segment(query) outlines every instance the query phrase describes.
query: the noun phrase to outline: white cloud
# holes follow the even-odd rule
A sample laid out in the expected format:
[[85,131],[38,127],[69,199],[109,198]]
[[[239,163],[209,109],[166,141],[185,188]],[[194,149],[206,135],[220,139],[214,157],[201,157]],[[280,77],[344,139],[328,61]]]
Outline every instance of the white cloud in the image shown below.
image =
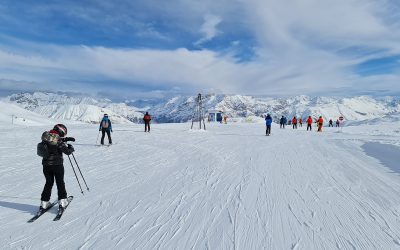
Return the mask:
[[[191,50],[184,48],[170,50],[154,49],[123,49],[83,46],[58,46],[42,44],[27,44],[19,41],[15,43],[18,47],[0,47],[0,69],[0,78],[14,79],[16,81],[32,81],[48,84],[55,82],[69,86],[69,81],[84,83],[89,81],[119,81],[135,86],[139,83],[151,89],[179,87],[184,92],[208,90],[220,90],[226,93],[255,94],[308,94],[333,91],[337,89],[359,90],[390,89],[400,92],[399,73],[364,77],[356,75],[352,70],[355,65],[370,59],[399,54],[400,46],[399,14],[393,13],[393,7],[388,0],[338,0],[334,1],[306,0],[297,1],[275,0],[195,1],[174,0],[166,5],[158,6],[153,14],[164,8],[169,20],[174,20],[174,25],[198,32],[203,36],[193,44],[203,46],[203,50]],[[225,34],[225,29],[235,30],[238,24],[254,37],[256,55],[252,61],[240,62],[231,54],[223,54],[205,48],[206,42]],[[228,46],[242,46],[240,35],[227,42]],[[144,35],[162,36],[150,25]],[[87,14],[91,20],[95,20],[95,10],[89,13],[82,12],[83,16]]]
[[200,28],[200,32],[203,36],[203,37],[194,43],[197,45],[201,45],[201,44],[211,40],[215,37],[220,33],[221,33],[217,28],[217,26],[221,23],[222,19],[218,16],[208,14],[204,16],[204,22]]

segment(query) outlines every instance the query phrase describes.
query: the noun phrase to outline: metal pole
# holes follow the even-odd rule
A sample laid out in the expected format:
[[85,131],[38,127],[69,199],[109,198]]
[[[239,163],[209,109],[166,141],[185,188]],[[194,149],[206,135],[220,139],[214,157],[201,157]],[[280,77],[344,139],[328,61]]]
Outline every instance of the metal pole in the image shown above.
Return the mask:
[[98,135],[96,141],[96,146],[97,144],[100,133],[100,130],[98,133]]
[[77,181],[78,183],[82,194],[84,194],[80,183],[75,170],[73,166],[72,162],[69,155],[68,154],[68,158],[69,160],[74,173]]
[[72,154],[73,158],[79,171],[82,178],[85,184],[88,191],[89,191],[89,188],[81,171],[79,166],[73,153]]

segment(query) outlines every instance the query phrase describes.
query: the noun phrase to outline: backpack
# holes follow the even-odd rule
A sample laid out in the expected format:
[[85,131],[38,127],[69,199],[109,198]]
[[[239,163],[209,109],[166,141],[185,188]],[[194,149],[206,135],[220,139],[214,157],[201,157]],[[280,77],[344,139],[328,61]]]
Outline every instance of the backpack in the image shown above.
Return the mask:
[[37,146],[37,155],[44,158],[48,158],[49,157],[49,153],[47,144],[46,143],[42,141],[43,142],[38,143]]
[[105,129],[109,128],[109,121],[107,120],[102,120],[101,125],[101,127]]
[[38,143],[37,148],[37,155],[41,157],[45,158],[49,157],[48,144],[53,145],[57,145],[60,139],[60,136],[57,134],[50,133],[49,131],[44,131],[41,137],[42,142]]

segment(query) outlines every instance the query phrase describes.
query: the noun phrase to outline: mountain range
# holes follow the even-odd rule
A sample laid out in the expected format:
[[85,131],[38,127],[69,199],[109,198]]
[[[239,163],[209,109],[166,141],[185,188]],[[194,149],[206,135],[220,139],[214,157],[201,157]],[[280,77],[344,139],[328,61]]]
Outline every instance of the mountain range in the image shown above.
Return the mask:
[[[400,117],[400,97],[373,97],[369,96],[341,97],[313,97],[301,95],[288,98],[266,98],[238,95],[208,95],[203,98],[204,110],[220,110],[232,120],[236,120],[252,118],[261,120],[265,114],[270,113],[276,122],[283,115],[289,118],[295,116],[305,118],[310,115],[314,117],[323,116],[323,118],[336,120],[339,116],[343,116],[346,121],[356,122],[395,118]],[[144,111],[149,111],[154,121],[159,123],[186,122],[191,120],[196,104],[196,96],[177,96],[167,100],[139,100],[120,103],[115,103],[108,99],[100,99],[84,96],[76,96],[60,93],[35,92],[14,94],[3,98],[3,102],[11,103],[40,115],[56,120],[69,120],[90,123],[98,123],[106,112],[115,123],[141,123]],[[136,104],[141,107],[132,106]]]

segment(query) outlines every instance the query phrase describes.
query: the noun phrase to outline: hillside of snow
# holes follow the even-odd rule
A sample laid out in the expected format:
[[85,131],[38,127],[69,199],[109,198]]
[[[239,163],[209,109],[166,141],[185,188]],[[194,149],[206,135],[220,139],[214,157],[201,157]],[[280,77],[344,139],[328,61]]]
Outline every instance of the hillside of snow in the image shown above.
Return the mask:
[[28,93],[14,94],[5,99],[9,102],[15,103],[24,108],[50,118],[85,122],[90,123],[98,123],[102,118],[104,114],[108,114],[114,123],[124,124],[141,121],[143,114],[135,108],[122,103],[113,103],[109,100],[105,99],[99,100],[89,97],[68,96],[64,94],[46,93],[36,92],[32,94]]
[[54,123],[46,117],[40,115],[22,108],[14,104],[0,101],[0,128],[7,127],[14,125],[25,126],[29,126],[48,125]]
[[[266,137],[264,123],[248,124],[244,123],[208,124],[207,131],[189,131],[190,124],[154,124],[151,133],[144,133],[142,125],[114,125],[113,146],[95,146],[98,131],[96,125],[69,125],[69,135],[75,137],[75,155],[91,191],[81,194],[69,162],[65,156],[65,180],[68,194],[75,197],[59,222],[52,222],[58,208],[52,209],[32,224],[26,223],[37,210],[44,181],[40,159],[36,154],[36,147],[42,131],[48,127],[33,127],[25,131],[11,125],[1,130],[2,145],[0,149],[0,244],[3,249],[233,249],[400,249],[400,181],[398,159],[400,152],[400,122],[376,125],[361,125],[339,129],[326,127],[322,133],[304,131],[305,127],[297,129],[280,129],[274,123],[271,136]],[[58,199],[55,186],[51,200]]]

